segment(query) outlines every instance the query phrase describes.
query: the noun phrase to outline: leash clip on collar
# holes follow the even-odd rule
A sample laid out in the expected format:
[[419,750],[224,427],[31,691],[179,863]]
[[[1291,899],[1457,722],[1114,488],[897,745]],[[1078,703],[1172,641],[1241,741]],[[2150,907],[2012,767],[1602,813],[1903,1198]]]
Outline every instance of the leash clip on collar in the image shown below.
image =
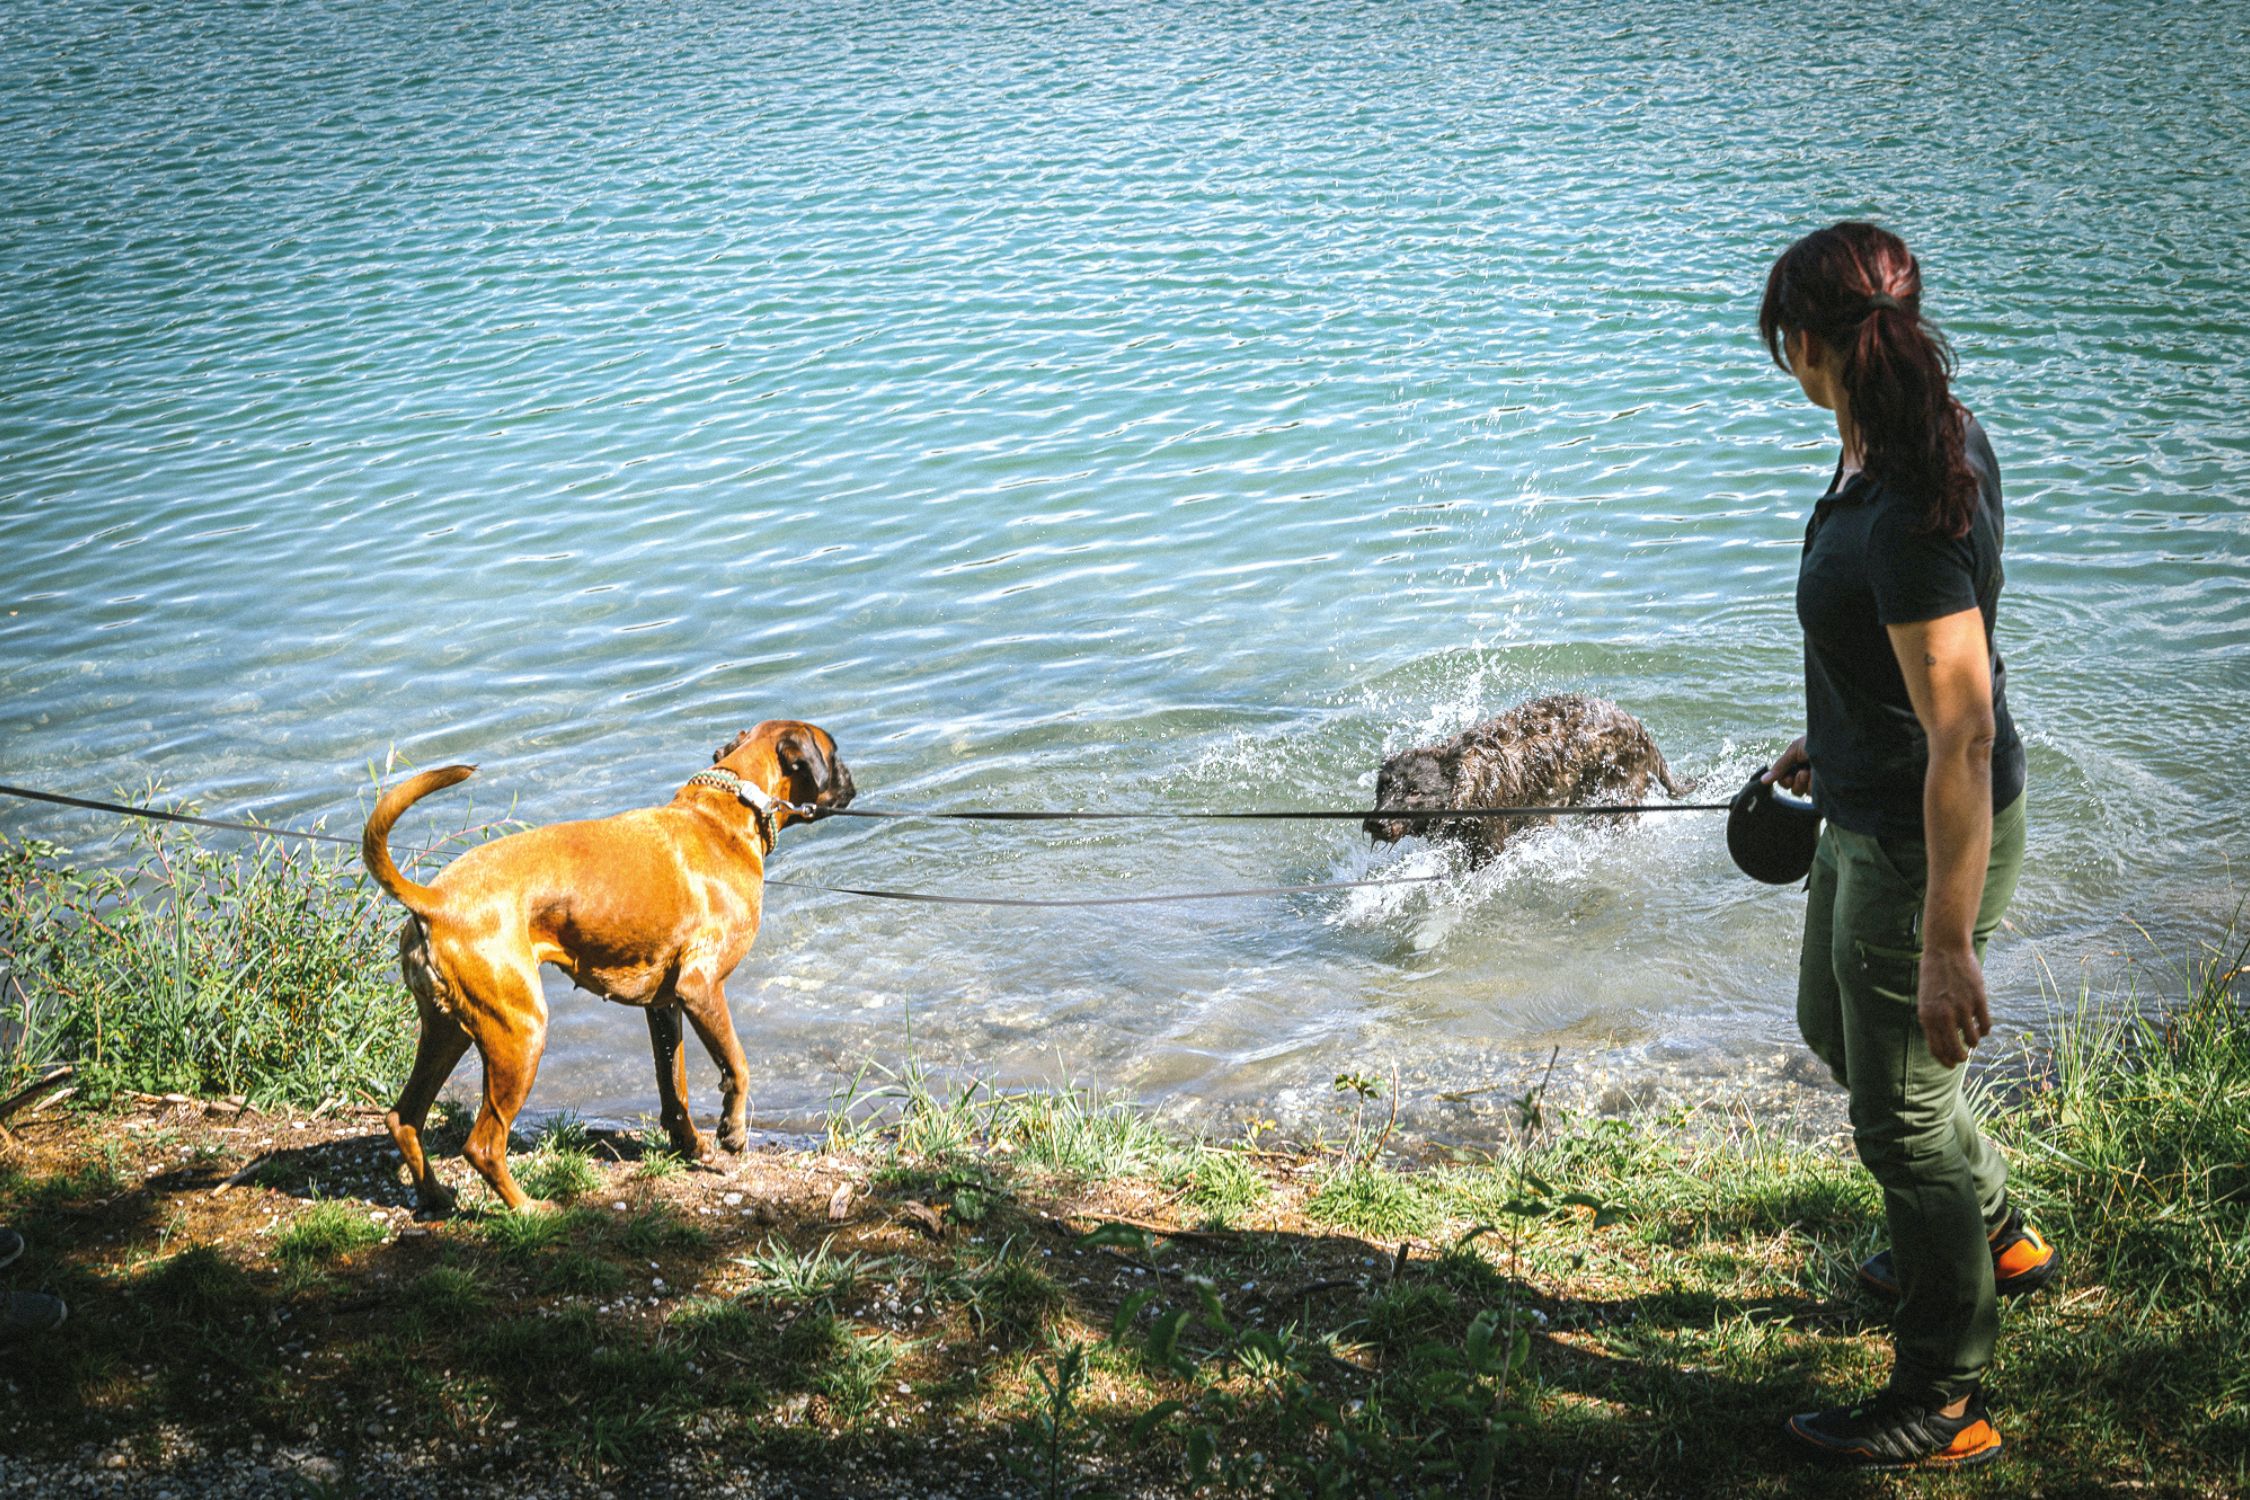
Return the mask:
[[816,819],[819,811],[774,796],[753,782],[721,769],[712,768],[697,773],[689,778],[688,785],[707,785],[727,792],[752,809],[761,835],[770,850],[778,844],[778,811],[786,811],[808,820]]

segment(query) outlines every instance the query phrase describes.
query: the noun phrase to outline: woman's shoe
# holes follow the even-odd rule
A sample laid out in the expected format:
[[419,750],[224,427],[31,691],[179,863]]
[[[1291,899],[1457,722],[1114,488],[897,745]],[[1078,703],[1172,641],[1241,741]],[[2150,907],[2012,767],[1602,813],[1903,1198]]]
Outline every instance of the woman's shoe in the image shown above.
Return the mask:
[[[2059,1252],[2025,1221],[2020,1211],[2010,1207],[1999,1224],[1989,1231],[1996,1293],[2003,1296],[2025,1295],[2043,1288],[2059,1271]],[[1862,1263],[1858,1269],[1859,1280],[1869,1288],[1893,1299],[1899,1296],[1901,1290],[1890,1249],[1886,1248]]]
[[27,1292],[9,1292],[0,1296],[0,1343],[51,1331],[62,1324],[67,1314],[67,1307],[61,1299],[46,1294]]
[[1980,1392],[1970,1397],[1961,1416],[1947,1418],[1941,1411],[1886,1390],[1864,1404],[1791,1416],[1787,1425],[1791,1436],[1832,1460],[1860,1468],[1885,1469],[1969,1467],[1987,1462],[2001,1455],[2005,1445],[1991,1422]]

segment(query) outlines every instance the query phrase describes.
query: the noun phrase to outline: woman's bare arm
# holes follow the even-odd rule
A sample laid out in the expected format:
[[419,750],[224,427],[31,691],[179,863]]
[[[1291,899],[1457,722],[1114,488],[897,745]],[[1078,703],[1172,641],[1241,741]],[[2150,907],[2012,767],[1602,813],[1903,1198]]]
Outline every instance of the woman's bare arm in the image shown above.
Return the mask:
[[1983,978],[1974,950],[1974,926],[1981,902],[1991,840],[1991,759],[1996,732],[1986,635],[1980,610],[1973,608],[1937,619],[1887,627],[1916,715],[1928,739],[1929,763],[1923,796],[1928,878],[1923,917],[1919,1013],[1933,1055],[1946,1066],[1958,1066],[1992,1028]]

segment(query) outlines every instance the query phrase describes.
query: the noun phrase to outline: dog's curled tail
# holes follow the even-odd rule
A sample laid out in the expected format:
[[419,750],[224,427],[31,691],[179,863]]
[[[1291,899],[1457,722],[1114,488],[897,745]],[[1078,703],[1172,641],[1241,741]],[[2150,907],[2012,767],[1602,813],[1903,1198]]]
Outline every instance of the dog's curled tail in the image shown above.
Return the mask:
[[385,891],[418,916],[427,916],[441,898],[434,889],[407,879],[395,864],[387,848],[387,837],[399,817],[414,803],[433,792],[455,785],[473,775],[475,766],[451,765],[422,772],[390,788],[380,797],[363,830],[362,857],[367,870]]

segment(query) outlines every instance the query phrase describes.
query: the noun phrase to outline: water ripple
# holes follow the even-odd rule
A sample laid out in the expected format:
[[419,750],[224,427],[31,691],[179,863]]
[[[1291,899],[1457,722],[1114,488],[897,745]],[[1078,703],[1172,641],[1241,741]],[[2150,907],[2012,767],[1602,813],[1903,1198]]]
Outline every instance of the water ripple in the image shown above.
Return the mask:
[[[1363,797],[1379,755],[1554,687],[1599,688],[1643,714],[1677,764],[1722,784],[1779,746],[1800,716],[1790,585],[1801,518],[1833,443],[1749,333],[1761,269],[1786,238],[1828,217],[1875,213],[1914,237],[2010,486],[2008,653],[2039,799],[2018,923],[2056,964],[2112,948],[2128,913],[2171,933],[2224,904],[2245,818],[2222,746],[2239,738],[2250,661],[2250,328],[2241,315],[2244,34],[2219,11],[1972,5],[1938,47],[1885,13],[1772,5],[1124,7],[773,4],[266,7],[27,0],[0,13],[0,711],[11,776],[86,791],[139,780],[276,818],[356,817],[370,760],[476,758],[479,795],[559,818],[659,799],[740,724],[795,713],[832,726],[871,797],[1069,807]],[[838,1059],[895,1045],[903,1011],[939,1060],[1020,1077],[1062,1070],[1204,1106],[1301,1097],[1340,1067],[1390,1052],[1417,1068],[1499,1066],[1543,1037],[1600,1034],[1653,1059],[1690,1037],[1738,1057],[1788,1035],[1792,903],[1735,879],[1705,822],[1543,833],[1446,890],[1245,907],[1024,919],[782,898],[736,991],[773,1110],[816,1106]],[[1031,892],[1275,882],[1444,865],[1433,850],[1369,851],[1345,830],[822,830],[784,856],[807,877]],[[548,1093],[591,1109],[646,1106],[630,1016],[559,1003]],[[2020,1005],[2032,994],[2027,943],[1994,970]],[[8,810],[7,825],[88,838],[87,822]]]

